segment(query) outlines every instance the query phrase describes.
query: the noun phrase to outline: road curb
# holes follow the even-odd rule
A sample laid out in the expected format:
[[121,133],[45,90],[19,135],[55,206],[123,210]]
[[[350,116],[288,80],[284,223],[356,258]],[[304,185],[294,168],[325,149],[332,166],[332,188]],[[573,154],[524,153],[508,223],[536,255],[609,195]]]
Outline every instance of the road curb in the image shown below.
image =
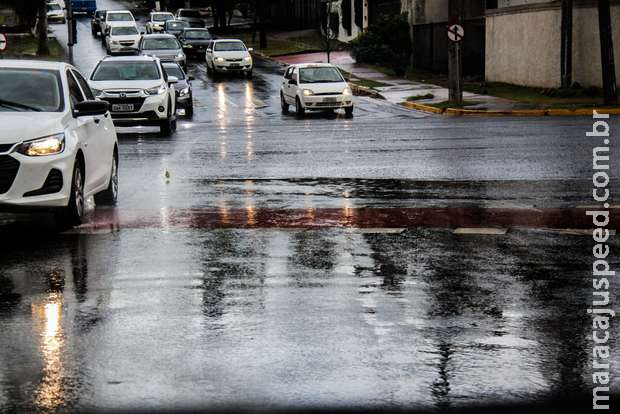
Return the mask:
[[532,117],[547,116],[592,116],[595,109],[599,114],[620,115],[620,108],[587,108],[565,109],[532,109],[510,110],[492,110],[474,109],[448,108],[444,110],[433,106],[417,103],[404,101],[400,104],[407,108],[433,114],[442,114],[454,116],[511,116],[515,117],[524,116]]
[[425,112],[430,113],[438,114],[442,114],[445,110],[431,106],[413,102],[406,101],[401,103],[401,105],[408,108]]
[[380,99],[385,100],[386,98],[374,89],[357,84],[353,82],[349,81],[350,86],[354,95],[359,96],[368,96],[376,99]]

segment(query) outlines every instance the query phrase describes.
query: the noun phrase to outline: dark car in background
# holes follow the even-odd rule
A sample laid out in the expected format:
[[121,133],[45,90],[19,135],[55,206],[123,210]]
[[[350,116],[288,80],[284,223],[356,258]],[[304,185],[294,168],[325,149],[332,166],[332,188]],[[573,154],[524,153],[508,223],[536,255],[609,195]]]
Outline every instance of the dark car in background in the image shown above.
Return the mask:
[[183,29],[190,27],[189,23],[185,21],[179,20],[169,20],[165,22],[164,28],[164,32],[178,37],[181,33],[182,33]]
[[96,10],[91,19],[91,31],[93,36],[97,36],[98,34],[102,32],[102,22],[105,22],[106,10]]
[[193,78],[187,75],[183,69],[179,64],[171,62],[164,62],[162,65],[167,75],[176,77],[178,81],[175,85],[177,109],[181,109],[185,111],[185,116],[189,117],[193,117],[193,97],[191,81]]
[[205,28],[205,22],[202,15],[198,9],[188,9],[182,8],[177,10],[175,17],[177,20],[181,20],[185,21],[189,23],[190,27],[199,28]]
[[185,53],[189,57],[198,57],[203,58],[209,42],[213,38],[209,31],[205,28],[185,28],[178,37]]

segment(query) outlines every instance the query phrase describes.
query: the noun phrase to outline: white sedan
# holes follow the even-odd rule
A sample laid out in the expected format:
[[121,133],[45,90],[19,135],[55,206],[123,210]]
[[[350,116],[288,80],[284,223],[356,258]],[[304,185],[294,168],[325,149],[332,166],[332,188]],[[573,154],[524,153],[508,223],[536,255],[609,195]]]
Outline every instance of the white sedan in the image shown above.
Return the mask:
[[0,60],[0,210],[21,212],[34,208],[53,209],[62,225],[74,225],[82,222],[86,197],[94,196],[96,204],[115,204],[118,192],[118,148],[116,132],[108,111],[108,104],[95,99],[86,81],[75,68],[65,63],[36,61]]
[[131,25],[127,26],[112,26],[107,34],[105,35],[106,49],[109,54],[123,53],[130,52],[134,52],[138,50],[141,35],[135,25]]
[[354,107],[351,89],[338,68],[330,64],[315,63],[317,64],[298,64],[290,66],[286,69],[280,93],[282,112],[287,113],[291,104],[295,107],[297,115],[301,116],[308,110],[331,110],[343,108],[348,117],[352,116]]
[[250,53],[254,50],[247,47],[241,40],[235,39],[213,39],[207,46],[205,55],[207,71],[214,76],[220,73],[232,73],[245,74],[247,78],[252,78],[253,68],[253,61]]

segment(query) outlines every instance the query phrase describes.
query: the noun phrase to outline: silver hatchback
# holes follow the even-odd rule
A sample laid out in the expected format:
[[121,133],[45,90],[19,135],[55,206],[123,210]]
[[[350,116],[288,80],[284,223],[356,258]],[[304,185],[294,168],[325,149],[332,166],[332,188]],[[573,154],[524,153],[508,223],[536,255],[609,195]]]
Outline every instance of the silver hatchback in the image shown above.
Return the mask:
[[142,36],[140,43],[139,48],[139,54],[147,56],[153,56],[158,58],[163,62],[174,62],[179,64],[185,71],[187,68],[187,60],[181,45],[175,36],[168,34],[150,34]]

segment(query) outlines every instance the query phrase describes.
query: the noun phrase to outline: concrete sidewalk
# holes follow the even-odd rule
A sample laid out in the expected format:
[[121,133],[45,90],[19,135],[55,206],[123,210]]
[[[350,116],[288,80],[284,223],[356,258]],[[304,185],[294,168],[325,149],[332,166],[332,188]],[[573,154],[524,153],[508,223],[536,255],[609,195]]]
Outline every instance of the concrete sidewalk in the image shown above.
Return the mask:
[[[406,101],[409,96],[433,94],[434,98],[414,101],[423,104],[436,103],[448,101],[448,89],[434,84],[411,81],[405,79],[387,75],[365,64],[357,64],[348,51],[336,51],[331,53],[330,62],[352,74],[353,83],[357,79],[365,79],[379,82],[386,85],[374,87],[388,102],[399,104]],[[501,110],[522,109],[524,104],[505,99],[490,96],[464,92],[464,100],[480,102],[480,104],[468,107],[473,109],[482,108],[493,110]],[[306,63],[322,63],[327,62],[326,53],[309,53],[281,56],[273,58],[285,64]]]

